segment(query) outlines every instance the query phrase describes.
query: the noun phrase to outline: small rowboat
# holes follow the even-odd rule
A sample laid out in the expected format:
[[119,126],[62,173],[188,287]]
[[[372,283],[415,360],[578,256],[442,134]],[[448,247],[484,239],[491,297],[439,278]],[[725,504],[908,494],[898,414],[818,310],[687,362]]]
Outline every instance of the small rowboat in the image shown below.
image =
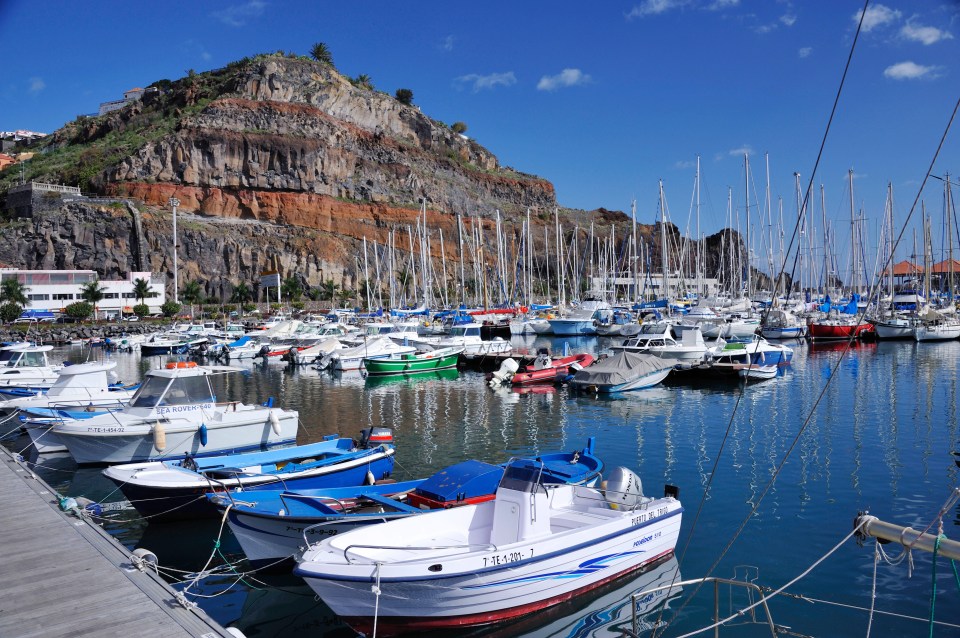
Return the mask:
[[458,362],[459,356],[463,351],[464,347],[448,347],[419,354],[405,354],[395,358],[364,358],[363,363],[368,375],[400,375],[434,371],[455,368]]

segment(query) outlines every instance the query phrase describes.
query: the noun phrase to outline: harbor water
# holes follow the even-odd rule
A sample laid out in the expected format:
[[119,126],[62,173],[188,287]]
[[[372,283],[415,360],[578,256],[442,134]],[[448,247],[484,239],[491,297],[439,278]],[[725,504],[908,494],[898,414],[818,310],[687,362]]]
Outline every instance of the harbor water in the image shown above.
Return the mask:
[[[747,385],[675,374],[664,385],[611,398],[578,395],[550,386],[517,391],[487,387],[482,372],[453,371],[415,378],[365,378],[359,373],[335,374],[283,365],[246,364],[243,373],[218,377],[218,400],[267,401],[301,412],[300,444],[315,441],[330,433],[357,438],[362,427],[391,426],[397,445],[395,479],[418,478],[468,458],[499,463],[513,456],[580,449],[592,436],[608,470],[623,465],[638,472],[646,494],[661,494],[665,484],[677,485],[685,509],[677,551],[682,579],[749,575],[759,586],[778,588],[806,571],[840,543],[839,548],[769,605],[775,623],[807,636],[866,635],[874,578],[874,542],[845,541],[857,512],[866,511],[886,521],[925,530],[960,482],[952,451],[960,449],[957,406],[960,341],[942,343],[884,342],[849,348],[789,342],[796,352],[792,364],[773,379]],[[299,578],[291,575],[248,573],[240,547],[219,520],[148,524],[133,509],[117,506],[104,512],[104,526],[126,546],[150,548],[177,588],[183,589],[208,562],[217,571],[189,586],[189,597],[225,626],[235,625],[247,636],[353,636]],[[630,594],[643,586],[669,583],[675,563],[670,562],[521,622],[474,632],[478,635],[529,636],[621,635],[618,628],[630,628]],[[912,577],[906,563],[877,565],[872,636],[928,635],[934,565],[930,554],[914,551]],[[62,494],[118,503],[124,498],[96,467],[77,467],[68,455],[32,455],[26,436],[5,439],[5,447],[35,461],[35,471]],[[679,596],[655,596],[639,602],[645,628],[668,623],[665,635],[676,636],[711,624],[714,613],[713,587],[685,587]],[[960,636],[960,592],[948,559],[938,559],[934,636]],[[52,354],[67,361],[116,360],[121,380],[131,383],[166,360],[76,347],[58,349]],[[514,340],[515,347],[598,352],[611,344],[594,338],[543,340]],[[770,635],[760,610],[753,625],[748,613],[721,635]],[[723,617],[750,603],[744,592],[720,590],[719,613]],[[943,518],[943,534],[955,541],[960,535],[960,511],[954,506]],[[885,551],[894,558],[901,550],[893,543]]]

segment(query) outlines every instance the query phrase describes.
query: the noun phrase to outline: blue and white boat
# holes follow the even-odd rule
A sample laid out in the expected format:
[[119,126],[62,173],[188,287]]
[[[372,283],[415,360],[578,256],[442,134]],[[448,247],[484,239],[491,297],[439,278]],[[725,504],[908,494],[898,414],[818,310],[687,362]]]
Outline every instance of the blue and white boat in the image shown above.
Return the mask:
[[384,635],[449,628],[460,629],[523,617],[589,592],[619,576],[632,573],[674,552],[683,510],[674,487],[666,487],[663,497],[644,496],[637,475],[624,468],[615,468],[603,490],[583,486],[546,484],[542,465],[531,459],[513,460],[505,470],[494,500],[358,528],[323,540],[310,546],[299,559],[296,571],[325,603],[352,628],[369,636],[374,623]]
[[[254,493],[219,492],[207,496],[222,511],[227,511],[228,523],[251,563],[259,567],[287,562],[310,543],[357,527],[403,517],[491,500],[503,475],[504,466],[470,460],[453,465],[428,478],[392,484],[333,489],[288,491],[280,489],[260,490]],[[544,454],[537,457],[542,466],[544,484],[596,485],[603,469],[603,463],[594,453],[592,436],[584,449],[569,453]]]
[[597,334],[595,321],[602,320],[603,316],[613,309],[609,304],[601,300],[588,300],[559,318],[548,319],[552,334],[559,336],[568,336],[591,335]]
[[387,427],[366,430],[360,442],[332,435],[317,443],[259,452],[196,458],[188,457],[182,460],[125,464],[106,468],[102,473],[115,483],[141,514],[153,520],[172,520],[217,514],[205,497],[206,493],[233,490],[244,495],[263,489],[275,489],[278,485],[290,490],[350,487],[373,483],[389,477],[393,470],[395,449],[392,443],[392,433]]
[[771,342],[756,334],[751,341],[736,341],[726,342],[721,340],[707,352],[707,361],[710,371],[720,375],[732,376],[738,378],[771,378],[770,368],[780,368],[790,365],[794,351],[786,345]]

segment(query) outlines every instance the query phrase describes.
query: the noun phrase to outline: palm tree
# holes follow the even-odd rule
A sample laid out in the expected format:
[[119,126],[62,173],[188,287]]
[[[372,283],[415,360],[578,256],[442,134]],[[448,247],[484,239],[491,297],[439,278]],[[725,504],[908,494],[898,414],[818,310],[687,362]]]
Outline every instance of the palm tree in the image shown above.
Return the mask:
[[412,105],[413,95],[413,91],[409,89],[405,88],[399,88],[395,93],[395,98],[401,103],[408,106]]
[[14,303],[23,306],[28,306],[31,302],[27,296],[29,288],[22,283],[18,279],[10,278],[4,278],[0,284],[0,302]]
[[86,283],[81,286],[80,294],[80,298],[92,305],[94,309],[94,320],[97,321],[97,306],[105,295],[106,288],[101,286],[99,280],[94,280]]
[[281,287],[281,294],[289,300],[292,301],[298,301],[303,293],[303,290],[299,280],[295,277],[288,277],[283,280]]
[[373,86],[371,77],[366,74],[359,74],[352,83],[359,88],[369,90],[373,90]]
[[331,278],[321,284],[320,294],[320,298],[324,300],[333,300],[335,297],[339,287]]
[[140,278],[136,278],[133,283],[133,291],[134,296],[141,304],[145,303],[145,298],[154,296],[154,291],[147,280]]
[[189,281],[184,287],[180,294],[180,298],[185,302],[190,305],[190,312],[192,318],[193,314],[193,306],[200,303],[203,299],[203,291],[199,281]]
[[231,303],[244,304],[248,302],[252,298],[252,294],[249,288],[245,282],[241,282],[234,287],[230,300]]
[[310,51],[310,54],[312,58],[321,63],[333,66],[332,54],[326,44],[321,42],[318,42],[313,45]]

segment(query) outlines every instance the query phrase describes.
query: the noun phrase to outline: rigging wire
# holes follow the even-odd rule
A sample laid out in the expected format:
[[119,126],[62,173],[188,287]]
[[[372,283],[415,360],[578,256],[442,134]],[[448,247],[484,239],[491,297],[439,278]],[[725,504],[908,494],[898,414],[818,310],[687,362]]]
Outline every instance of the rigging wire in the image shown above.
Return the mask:
[[[811,420],[852,343],[852,336],[847,343],[810,411],[761,494],[728,543],[712,565],[707,571],[706,576],[712,574],[758,509],[764,498],[775,482]],[[804,199],[804,205],[801,210],[805,208],[815,174],[821,160],[827,137],[835,115],[859,36],[869,0],[865,0],[858,25],[832,109]],[[895,246],[899,243],[905,232],[907,223],[912,216],[935,163],[942,149],[960,105],[960,99],[958,99],[922,182],[903,228],[898,236]],[[694,521],[694,526],[689,535],[680,558],[681,563],[692,538],[696,522],[702,510],[719,461],[720,452],[718,452],[717,459],[699,505]],[[675,612],[670,621],[663,622],[664,629],[677,618],[689,602],[702,586],[702,582]],[[786,255],[791,251],[800,226],[800,220],[798,216]],[[724,444],[729,435],[739,402],[739,397],[723,439]],[[777,280],[779,285],[784,274],[785,261]],[[858,326],[863,323],[865,311],[861,311],[858,320]],[[798,249],[792,272],[795,272],[799,251]],[[888,268],[892,258],[892,253],[887,259]],[[878,285],[875,281],[874,288]]]

